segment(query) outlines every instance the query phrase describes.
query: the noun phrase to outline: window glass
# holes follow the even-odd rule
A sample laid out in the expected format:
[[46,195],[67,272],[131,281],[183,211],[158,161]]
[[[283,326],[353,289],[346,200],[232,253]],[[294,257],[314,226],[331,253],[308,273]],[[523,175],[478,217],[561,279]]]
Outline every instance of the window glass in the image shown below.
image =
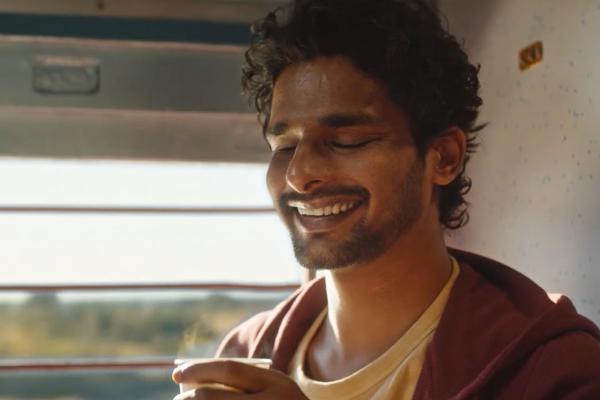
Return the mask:
[[0,205],[102,205],[125,206],[180,206],[193,207],[216,206],[272,206],[265,185],[266,164],[232,164],[176,162],[79,161],[0,158]]
[[[301,272],[294,260],[287,233],[274,213],[194,214],[26,213],[2,212],[0,216],[0,242],[4,244],[0,257],[0,268],[4,284],[36,283],[177,282],[204,281],[299,282]],[[0,206],[51,206],[200,208],[205,207],[269,208],[272,204],[264,184],[265,166],[227,164],[71,161],[4,159],[0,161]]]
[[[113,360],[146,359],[174,360],[178,356],[208,357],[213,355],[224,335],[237,324],[260,311],[270,309],[287,296],[291,289],[267,292],[218,290],[195,290],[17,291],[6,286],[68,285],[233,283],[255,285],[300,284],[302,270],[295,261],[287,233],[274,212],[226,213],[155,213],[23,212],[7,211],[10,207],[167,208],[272,208],[265,186],[265,166],[220,164],[0,159],[0,272],[2,279],[0,294],[0,319],[3,325],[0,341],[0,364],[108,358]],[[141,371],[55,372],[0,372],[0,399],[94,399],[123,398],[130,395],[145,399],[172,398],[178,390],[170,381],[168,370]]]
[[287,232],[275,214],[159,215],[19,214],[0,214],[0,241],[3,245],[0,257],[3,284],[38,283],[82,283],[157,282],[162,283],[224,281],[261,283],[278,282],[300,282],[301,268],[296,264]]
[[289,295],[289,291],[258,292],[194,290],[196,291],[127,292],[109,293],[99,292],[85,293],[67,292],[24,295],[17,299],[0,296],[0,320],[3,326],[0,338],[0,365],[8,360],[54,360],[67,358],[80,359],[97,359],[164,358],[173,360],[177,357],[208,357],[213,356],[220,342],[228,331],[241,322],[261,311],[270,309]]
[[[151,213],[23,212],[7,211],[10,207],[171,208],[272,208],[265,186],[265,165],[245,165],[182,163],[63,161],[0,159],[0,266],[3,287],[21,285],[58,285],[234,283],[257,285],[274,284],[300,284],[302,271],[295,261],[287,232],[274,212],[236,213]],[[237,324],[260,311],[270,309],[288,295],[291,289],[273,292],[208,290],[104,291],[20,291],[0,289],[0,319],[4,327],[0,340],[0,364],[82,359],[173,359],[177,357],[211,357],[226,333]],[[118,371],[4,371],[0,367],[0,399],[83,399],[132,398],[156,399],[173,398],[178,387],[169,381],[170,369]]]

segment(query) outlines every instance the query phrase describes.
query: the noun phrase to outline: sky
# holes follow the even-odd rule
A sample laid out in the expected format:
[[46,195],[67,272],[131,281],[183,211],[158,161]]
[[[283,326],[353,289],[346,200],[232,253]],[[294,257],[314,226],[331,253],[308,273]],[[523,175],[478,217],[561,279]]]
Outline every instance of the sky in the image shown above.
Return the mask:
[[[37,214],[0,213],[0,284],[163,282],[193,282],[234,281],[252,283],[284,283],[300,281],[301,270],[294,258],[288,234],[275,214],[229,215],[205,215]],[[0,205],[41,206],[80,206],[239,207],[271,207],[265,183],[266,165],[168,162],[83,161],[0,158]]]

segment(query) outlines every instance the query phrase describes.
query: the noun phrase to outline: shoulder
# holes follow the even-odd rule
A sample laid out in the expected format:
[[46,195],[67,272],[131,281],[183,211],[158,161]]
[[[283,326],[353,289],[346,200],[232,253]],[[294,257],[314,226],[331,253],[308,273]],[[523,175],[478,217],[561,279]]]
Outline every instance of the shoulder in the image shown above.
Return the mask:
[[273,358],[274,367],[284,368],[297,343],[316,316],[326,305],[326,297],[323,279],[319,278],[312,281],[300,287],[286,299],[271,310],[265,311],[252,317],[235,328],[228,334],[222,342],[217,352],[217,357],[240,357]]
[[573,392],[573,399],[600,398],[600,332],[593,322],[578,314],[570,301],[565,297],[551,299],[543,289],[526,277],[508,266],[475,254],[452,250],[453,254],[461,264],[461,272],[454,286],[429,348],[419,387],[422,398],[450,398],[458,393],[464,395],[489,392],[495,394],[482,398],[531,399],[566,398],[559,394]]
[[581,331],[574,331],[562,335],[539,346],[523,365],[519,372],[520,379],[516,379],[514,384],[521,387],[524,399],[543,399],[547,398],[576,399],[600,399],[600,342],[589,333]]
[[253,316],[230,331],[222,341],[216,354],[217,357],[249,357],[253,344],[269,318],[269,314],[273,311],[265,311]]

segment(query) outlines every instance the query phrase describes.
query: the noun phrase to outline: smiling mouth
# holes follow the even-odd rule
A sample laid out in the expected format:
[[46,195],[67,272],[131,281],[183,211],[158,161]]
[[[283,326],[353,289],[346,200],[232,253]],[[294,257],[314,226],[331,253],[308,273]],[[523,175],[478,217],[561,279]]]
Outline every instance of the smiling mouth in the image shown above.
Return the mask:
[[335,231],[348,221],[354,220],[350,217],[356,214],[355,212],[364,202],[360,200],[343,200],[343,201],[315,204],[311,204],[300,202],[290,202],[289,206],[295,209],[295,213],[296,218],[294,218],[296,225],[303,233],[312,235]]
[[359,205],[360,201],[351,201],[347,202],[339,202],[329,205],[323,207],[317,208],[308,207],[305,205],[300,204],[295,206],[298,212],[301,216],[310,217],[319,217],[343,214],[350,211],[354,209]]

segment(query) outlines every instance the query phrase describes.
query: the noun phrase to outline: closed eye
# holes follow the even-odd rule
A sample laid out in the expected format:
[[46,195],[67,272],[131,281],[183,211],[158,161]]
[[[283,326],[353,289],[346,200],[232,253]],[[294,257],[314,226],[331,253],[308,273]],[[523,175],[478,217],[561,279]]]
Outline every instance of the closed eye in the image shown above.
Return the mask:
[[368,140],[356,143],[343,143],[334,141],[332,142],[332,146],[343,149],[353,149],[363,147],[377,140],[378,139],[370,139]]
[[272,150],[273,153],[285,152],[289,152],[294,151],[296,147],[294,146],[282,146]]

